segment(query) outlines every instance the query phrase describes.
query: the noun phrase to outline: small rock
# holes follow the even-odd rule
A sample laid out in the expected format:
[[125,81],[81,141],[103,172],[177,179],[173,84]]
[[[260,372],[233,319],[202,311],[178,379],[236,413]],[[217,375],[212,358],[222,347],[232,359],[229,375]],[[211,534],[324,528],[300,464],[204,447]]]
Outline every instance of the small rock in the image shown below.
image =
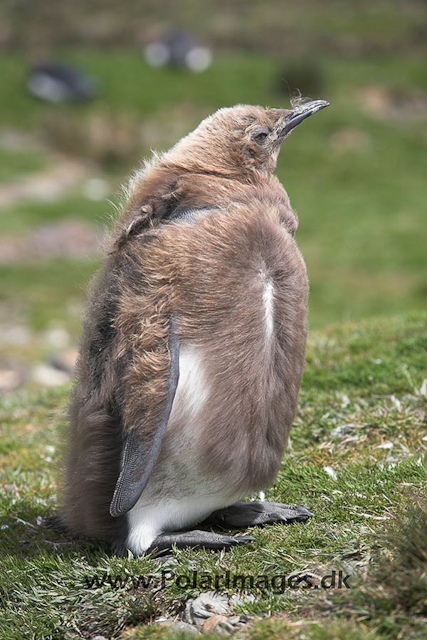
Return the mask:
[[349,428],[348,425],[342,425],[333,429],[330,434],[332,438],[339,438],[345,435],[349,432]]
[[194,622],[192,614],[192,600],[188,600],[186,603],[185,610],[183,615],[184,621],[185,619],[188,623],[193,624]]
[[214,631],[222,633],[230,633],[234,631],[233,627],[228,621],[226,616],[214,614],[209,618],[205,621],[202,628],[203,632],[208,633]]
[[45,334],[45,338],[47,343],[51,346],[55,348],[61,349],[67,347],[70,341],[70,334],[64,329],[59,327],[48,330]]
[[98,635],[94,637],[90,640],[107,640],[109,639],[105,637],[100,635]]
[[[256,597],[252,594],[235,594],[231,596],[231,606],[233,606],[246,603],[251,603],[255,602]],[[246,616],[242,616],[240,617],[244,617]]]
[[392,450],[394,446],[394,443],[390,441],[385,441],[387,442],[381,443],[382,444],[376,446],[376,449],[381,449]]
[[[20,325],[12,326],[8,326],[0,325],[0,344],[9,346],[13,345],[22,346],[30,343],[33,337],[32,333],[30,331],[27,327]],[[0,261],[1,263],[1,256]]]
[[185,631],[191,633],[195,635],[200,635],[200,632],[192,625],[186,622],[182,621],[178,621],[171,619],[160,619],[154,623],[159,626],[166,627],[169,629],[177,631]]
[[167,555],[158,556],[152,559],[155,564],[166,566],[179,564],[178,559],[174,558],[172,554],[165,554]]
[[5,392],[12,391],[18,388],[22,382],[23,377],[21,372],[13,369],[0,369],[0,392]]
[[249,621],[251,619],[250,616],[248,616],[244,614],[240,615],[240,620],[239,625],[243,625]]
[[393,403],[398,411],[401,411],[402,406],[400,400],[393,395],[391,397],[392,404]]
[[66,383],[70,380],[70,375],[51,366],[45,364],[41,364],[34,368],[32,376],[34,381],[44,386],[49,387],[55,387],[60,386]]
[[342,396],[341,408],[345,408],[350,404],[350,400],[348,396],[344,394]]
[[329,475],[333,480],[337,480],[337,475],[335,471],[332,467],[328,466],[324,466],[323,469],[327,475]]
[[215,614],[222,615],[226,614],[230,608],[229,598],[223,594],[211,591],[208,591],[201,594],[195,599],[188,602],[186,608],[187,618],[194,622],[193,623],[202,625],[206,619]]
[[78,350],[73,348],[74,349],[67,349],[60,354],[52,355],[49,359],[49,364],[55,368],[61,371],[72,374],[75,368],[78,356]]
[[99,201],[104,200],[107,196],[109,192],[110,188],[108,182],[101,178],[94,177],[89,179],[83,186],[83,192],[85,196],[89,199],[93,201]]
[[[188,623],[203,626],[207,620],[215,616],[224,617],[232,607],[236,605],[254,601],[255,597],[249,594],[241,595],[236,593],[230,597],[221,593],[212,591],[208,591],[201,594],[193,600],[191,599],[187,601],[184,616],[184,618]],[[218,622],[219,626],[224,630],[230,631],[230,627],[234,624],[239,625],[249,618],[241,615],[235,615],[228,619],[227,617],[227,626],[222,619],[221,624]]]

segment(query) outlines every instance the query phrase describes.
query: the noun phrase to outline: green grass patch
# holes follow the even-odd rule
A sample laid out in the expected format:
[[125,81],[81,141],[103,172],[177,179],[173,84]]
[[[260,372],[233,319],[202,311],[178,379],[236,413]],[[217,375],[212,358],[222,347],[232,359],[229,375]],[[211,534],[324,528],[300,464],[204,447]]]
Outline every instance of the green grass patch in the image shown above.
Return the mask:
[[44,202],[28,200],[20,202],[3,210],[4,219],[2,227],[2,234],[15,235],[24,234],[44,225],[51,224],[69,219],[77,219],[96,226],[107,228],[116,212],[113,205],[104,200],[98,201],[90,200],[80,193],[76,193],[64,198],[50,202]]
[[45,154],[40,151],[32,150],[25,148],[21,150],[0,148],[0,185],[9,181],[13,181],[29,173],[42,171],[47,165]]
[[57,325],[66,326],[76,337],[79,333],[82,302],[86,294],[88,280],[98,264],[93,260],[64,260],[59,259],[25,264],[7,265],[0,266],[0,300],[4,305],[19,306],[23,315],[35,330],[40,331],[47,329],[53,322]]
[[[49,639],[89,637],[100,633],[110,638],[136,638],[191,637],[143,626],[156,617],[180,612],[186,598],[199,594],[200,586],[183,590],[170,579],[165,589],[146,589],[131,580],[151,573],[159,583],[162,569],[192,576],[192,572],[254,576],[297,575],[306,572],[320,577],[341,569],[351,576],[351,590],[312,591],[248,588],[257,599],[239,608],[257,619],[245,636],[252,640],[260,638],[359,639],[398,638],[403,623],[409,637],[419,638],[425,619],[425,510],[421,503],[410,509],[425,489],[427,477],[426,450],[426,400],[421,387],[426,374],[424,356],[427,337],[427,315],[411,315],[328,328],[321,332],[311,334],[298,414],[279,476],[267,495],[267,499],[306,505],[316,516],[306,524],[249,529],[255,544],[226,553],[175,551],[176,564],[158,565],[154,559],[115,558],[102,546],[68,538],[46,528],[40,520],[57,508],[60,492],[58,475],[65,429],[64,412],[68,389],[60,389],[35,396],[27,393],[3,399],[0,406],[2,473],[0,479],[3,496],[0,508],[1,585],[0,598],[4,609],[0,624],[0,635],[11,639],[32,638]],[[109,576],[109,581],[90,588],[86,582],[95,576]],[[325,472],[325,467],[333,467],[335,478]],[[257,620],[262,613],[272,617]],[[386,571],[393,565],[393,577]]]
[[[285,144],[279,160],[277,174],[283,182],[301,219],[297,239],[305,258],[311,285],[310,304],[310,326],[315,329],[330,323],[424,308],[427,299],[425,250],[427,234],[424,222],[427,191],[424,167],[427,141],[421,133],[426,117],[412,117],[411,97],[427,90],[423,60],[413,55],[360,57],[348,60],[321,54],[315,59],[322,76],[320,93],[331,102],[331,107],[301,126]],[[106,51],[83,50],[69,54],[69,58],[99,78],[100,97],[88,105],[54,106],[35,101],[23,91],[24,61],[19,55],[5,54],[0,61],[0,90],[9,97],[0,106],[1,125],[41,132],[52,146],[93,159],[113,183],[113,191],[153,148],[166,149],[216,108],[243,102],[285,106],[289,99],[276,88],[282,73],[282,62],[274,56],[219,53],[212,67],[201,75],[148,68],[137,51],[118,50]],[[83,196],[80,184],[73,193],[52,203],[17,202],[2,212],[2,234],[18,234],[44,223],[75,216],[100,225],[110,223],[112,208],[108,203],[92,202]],[[68,262],[61,267],[57,263],[38,268],[23,279],[21,266],[5,269],[13,286],[1,284],[0,295],[7,301],[15,296],[28,300],[28,291],[46,288],[41,276],[52,267],[78,274],[79,267]],[[383,112],[375,113],[366,108],[364,93],[369,87],[388,92],[408,105],[398,117],[386,105]],[[8,180],[31,169],[38,170],[39,157],[24,153],[5,152],[0,173]],[[40,313],[27,305],[30,322]]]

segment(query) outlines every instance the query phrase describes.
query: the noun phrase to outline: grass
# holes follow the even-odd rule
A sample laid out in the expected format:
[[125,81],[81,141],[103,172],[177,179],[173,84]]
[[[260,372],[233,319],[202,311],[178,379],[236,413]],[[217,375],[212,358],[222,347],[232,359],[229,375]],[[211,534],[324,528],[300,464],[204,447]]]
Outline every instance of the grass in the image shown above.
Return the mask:
[[42,225],[46,225],[72,218],[81,220],[94,225],[107,225],[114,212],[112,206],[106,201],[92,201],[76,190],[77,192],[53,202],[33,201],[22,201],[7,209],[10,215],[6,217],[2,226],[2,234],[13,235],[30,232]]
[[287,3],[285,12],[280,3],[269,0],[261,3],[257,0],[246,0],[225,5],[219,1],[210,2],[201,13],[194,0],[184,0],[178,4],[170,0],[166,0],[160,5],[152,0],[146,0],[142,3],[135,0],[126,0],[120,12],[112,0],[105,0],[101,19],[95,7],[80,1],[70,6],[56,5],[52,7],[47,0],[41,0],[31,11],[7,1],[0,8],[0,16],[5,25],[4,46],[20,44],[28,50],[37,45],[42,33],[44,43],[52,48],[66,42],[101,44],[105,48],[124,41],[133,46],[140,44],[141,38],[150,37],[160,29],[185,29],[208,41],[230,47],[257,46],[269,51],[277,51],[287,56],[292,54],[296,46],[307,48],[315,54],[318,47],[353,54],[358,51],[405,51],[412,48],[424,52],[425,46],[422,38],[425,33],[426,13],[423,4],[414,0],[409,0],[403,5],[395,0],[385,3],[360,0],[357,4],[347,3],[339,7],[331,0],[319,4],[318,0],[305,0]]
[[23,175],[43,170],[46,166],[44,154],[37,150],[19,149],[8,149],[0,148],[0,184],[15,180]]
[[[405,637],[421,638],[427,615],[425,538],[427,511],[421,499],[427,481],[426,446],[426,396],[421,384],[426,376],[424,355],[427,338],[427,315],[415,314],[337,326],[310,335],[307,365],[291,443],[274,486],[267,492],[267,499],[306,505],[317,515],[308,524],[285,527],[277,525],[249,531],[256,537],[254,545],[222,554],[199,551],[175,551],[177,564],[159,567],[152,559],[114,558],[103,547],[62,537],[41,525],[41,518],[52,512],[58,503],[58,469],[64,431],[63,409],[68,389],[5,398],[1,405],[3,471],[1,480],[4,496],[1,505],[1,599],[4,609],[0,624],[0,637],[48,639],[90,637],[99,633],[109,638],[184,637],[143,626],[155,617],[180,611],[183,599],[197,594],[199,589],[181,589],[171,580],[163,590],[132,587],[131,578],[152,573],[159,581],[162,570],[170,569],[177,575],[192,575],[193,569],[200,573],[264,576],[310,572],[312,576],[325,576],[340,568],[350,575],[351,592],[336,589],[328,592],[285,589],[282,594],[255,588],[256,601],[239,607],[249,615],[274,614],[272,618],[257,620],[246,637],[251,640],[267,637],[320,639],[325,638],[398,638],[404,619]],[[84,576],[129,577],[114,589],[108,584],[88,589]],[[335,479],[324,471],[329,465],[336,473]]]
[[[329,99],[332,107],[306,123],[284,144],[277,171],[301,219],[297,239],[306,260],[311,283],[310,326],[317,329],[331,322],[357,320],[364,317],[424,308],[427,296],[425,250],[427,235],[424,220],[426,189],[424,172],[426,140],[421,133],[425,121],[405,114],[396,118],[386,107],[383,115],[370,112],[363,99],[366,88],[375,87],[410,99],[414,91],[427,91],[422,59],[412,55],[345,59],[319,54],[316,64],[321,68],[322,96]],[[54,147],[91,159],[95,171],[104,170],[112,189],[111,200],[119,202],[118,185],[152,148],[167,148],[215,108],[242,102],[282,105],[287,102],[287,95],[278,93],[277,85],[284,72],[279,58],[263,55],[218,54],[214,64],[204,75],[194,75],[146,67],[137,51],[116,50],[109,52],[81,51],[66,56],[99,78],[100,98],[87,105],[56,107],[37,102],[21,91],[25,65],[19,54],[2,56],[0,63],[0,87],[9,97],[0,107],[2,127],[15,127],[40,134]],[[32,293],[43,284],[42,275],[51,268],[67,272],[62,297],[74,296],[76,283],[82,282],[80,262],[51,265],[38,268],[31,264],[1,267],[0,298],[6,306],[19,304],[22,299],[34,299],[35,309],[27,304],[24,316],[34,328],[46,327],[57,311],[66,328],[77,338],[76,323],[61,313],[62,298],[44,314]],[[22,200],[2,208],[2,235],[18,234],[44,223],[75,216],[96,224],[109,224],[114,207],[106,202],[91,202],[78,185],[73,192],[50,204]],[[4,179],[39,168],[39,161],[50,162],[35,152],[6,154],[0,174]],[[95,269],[97,261],[86,261],[85,273]]]
[[2,281],[0,300],[16,302],[35,331],[41,331],[49,328],[52,322],[57,325],[66,327],[75,335],[79,332],[80,324],[81,301],[85,294],[88,280],[94,269],[94,260],[65,260],[57,259],[27,264],[24,262],[17,265],[5,265],[0,267],[0,277]]
[[[108,584],[88,589],[85,576],[135,577],[153,573],[158,579],[163,568],[187,575],[193,571],[257,576],[308,572],[317,577],[341,569],[351,574],[351,591],[256,590],[256,601],[240,608],[257,619],[245,633],[246,639],[281,638],[373,640],[379,638],[422,638],[426,617],[425,505],[419,497],[426,487],[426,438],[425,356],[427,344],[425,228],[425,116],[413,117],[409,108],[397,117],[389,107],[377,113],[368,109],[364,95],[369,87],[403,97],[409,104],[413,95],[427,91],[424,59],[404,52],[386,57],[375,55],[346,58],[320,53],[316,58],[324,97],[331,101],[331,108],[304,124],[285,144],[277,170],[301,219],[297,237],[307,264],[311,284],[309,345],[299,411],[279,476],[266,499],[306,505],[317,517],[305,525],[254,529],[255,545],[223,554],[176,551],[174,565],[159,566],[151,559],[116,559],[103,547],[62,537],[41,525],[41,518],[53,512],[59,501],[59,473],[68,387],[41,393],[28,386],[21,392],[0,399],[1,453],[0,557],[0,636],[9,640],[107,637],[124,639],[182,637],[145,624],[159,615],[173,615],[182,609],[182,600],[198,593],[198,589],[181,590],[172,582],[162,591],[123,584],[114,589]],[[5,53],[0,60],[0,91],[8,98],[0,104],[1,128],[17,130],[34,143],[15,150],[0,145],[0,188],[55,166],[57,150],[87,164],[87,176],[105,176],[111,188],[110,200],[119,202],[118,185],[152,148],[167,148],[215,108],[245,102],[284,106],[289,98],[276,87],[286,75],[280,56],[218,53],[211,69],[201,76],[148,68],[135,50],[62,52],[98,79],[100,97],[88,105],[55,107],[34,101],[22,90],[26,64],[22,55]],[[99,266],[99,257],[26,260],[0,265],[0,321],[29,327],[35,335],[32,344],[0,345],[0,360],[34,361],[48,356],[42,337],[51,326],[66,328],[74,343],[79,333],[81,308],[90,274]],[[115,207],[107,201],[91,201],[80,183],[52,203],[20,199],[1,208],[1,238],[33,233],[39,226],[73,218],[104,227],[110,224]],[[387,33],[402,34],[408,26],[396,20],[384,22],[382,11],[368,10]],[[320,32],[319,12],[308,12],[304,28]],[[253,25],[266,18],[252,6]],[[336,36],[340,33],[343,11],[336,14]],[[350,20],[354,33],[366,26]]]

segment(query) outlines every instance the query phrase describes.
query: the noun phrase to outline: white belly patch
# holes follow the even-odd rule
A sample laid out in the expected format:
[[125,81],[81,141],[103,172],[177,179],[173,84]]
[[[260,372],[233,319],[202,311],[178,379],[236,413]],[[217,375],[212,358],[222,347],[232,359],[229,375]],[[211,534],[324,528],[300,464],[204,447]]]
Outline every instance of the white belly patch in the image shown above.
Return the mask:
[[184,344],[180,350],[179,363],[180,371],[178,385],[167,429],[167,437],[172,438],[175,431],[179,431],[176,444],[171,447],[172,454],[155,467],[148,483],[137,503],[127,514],[129,530],[126,546],[136,555],[143,554],[161,532],[175,531],[201,521],[215,510],[230,505],[241,496],[230,496],[218,482],[209,483],[197,465],[198,437],[203,427],[199,422],[200,414],[209,395],[209,388],[203,365],[203,355],[199,346]]
[[263,283],[263,300],[265,323],[266,336],[268,340],[272,336],[274,327],[274,286],[273,282],[271,278],[262,273]]
[[183,345],[180,350],[179,361],[179,378],[178,385],[170,417],[169,424],[172,425],[176,421],[185,419],[187,424],[196,420],[201,411],[208,396],[209,391],[204,371],[203,360],[201,349],[191,345]]
[[176,531],[194,524],[203,520],[214,511],[236,502],[240,496],[234,497],[219,494],[213,495],[207,495],[195,494],[191,496],[185,496],[181,499],[163,500],[157,504],[147,505],[138,503],[129,513],[129,532],[126,545],[136,556],[145,552],[160,533],[167,531]]

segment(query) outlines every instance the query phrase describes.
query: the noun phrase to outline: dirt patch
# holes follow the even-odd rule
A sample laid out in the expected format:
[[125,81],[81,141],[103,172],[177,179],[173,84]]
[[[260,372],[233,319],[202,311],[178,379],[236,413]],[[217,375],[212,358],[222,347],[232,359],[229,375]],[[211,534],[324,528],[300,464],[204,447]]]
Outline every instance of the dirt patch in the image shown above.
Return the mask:
[[0,185],[0,207],[9,207],[17,203],[22,200],[43,201],[54,201],[72,190],[87,177],[87,165],[62,158],[55,158],[53,167],[46,171],[26,176],[4,185]]
[[423,119],[427,117],[427,93],[421,90],[411,89],[378,87],[372,86],[364,89],[361,93],[361,102],[365,110],[376,117],[402,121]]
[[83,258],[97,253],[102,243],[102,233],[99,229],[81,221],[68,219],[54,224],[44,225],[25,235],[6,236],[0,239],[0,264],[10,264],[41,259],[64,258]]

